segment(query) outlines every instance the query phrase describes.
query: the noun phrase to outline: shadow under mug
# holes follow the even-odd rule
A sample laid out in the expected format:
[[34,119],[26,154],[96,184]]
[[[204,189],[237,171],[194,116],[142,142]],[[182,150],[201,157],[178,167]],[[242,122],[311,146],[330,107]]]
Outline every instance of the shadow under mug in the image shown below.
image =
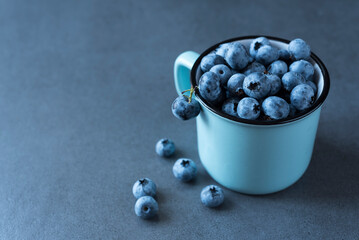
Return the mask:
[[[196,119],[197,127],[197,137],[199,157],[204,167],[212,178],[220,184],[229,189],[248,194],[270,194],[284,189],[295,183],[305,172],[310,162],[314,145],[320,115],[321,107],[328,95],[330,84],[329,75],[322,61],[312,52],[310,61],[315,69],[314,79],[318,87],[316,100],[312,107],[296,117],[290,119],[270,121],[249,120],[232,117],[219,111],[204,100],[196,89],[195,96],[201,106],[201,112]],[[227,40],[210,47],[200,55],[191,51],[184,52],[177,57],[174,67],[175,86],[179,95],[185,90],[197,85],[199,78],[203,73],[199,66],[202,58],[214,50],[221,44],[228,42],[239,41],[244,45],[248,47],[251,41],[260,36],[247,36]],[[284,39],[267,36],[273,46],[280,48],[287,48],[289,41]]]

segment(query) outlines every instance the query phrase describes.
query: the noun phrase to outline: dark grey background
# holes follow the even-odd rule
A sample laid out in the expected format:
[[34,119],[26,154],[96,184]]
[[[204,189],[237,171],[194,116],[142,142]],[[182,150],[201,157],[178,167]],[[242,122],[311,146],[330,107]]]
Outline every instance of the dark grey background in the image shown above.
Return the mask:
[[[359,83],[358,79],[359,5],[358,1],[220,1],[15,1],[0,1],[0,233],[0,239],[254,239],[359,239],[359,176],[358,119]],[[196,146],[195,121],[181,122],[172,116],[170,105],[176,94],[173,82],[173,63],[178,54],[186,50],[202,51],[214,43],[228,38],[251,34],[265,34],[291,39],[300,37],[306,40],[327,66],[332,80],[332,88],[323,109],[312,161],[308,170],[300,181],[285,191],[265,196],[249,196],[225,190],[226,202],[220,209],[214,210],[203,207],[199,199],[200,189],[214,182],[205,172],[199,161]],[[152,221],[144,221],[136,217],[133,210],[135,200],[131,192],[132,185],[138,178],[147,176],[158,184],[159,217]],[[177,157],[190,157],[199,164],[199,177],[193,184],[182,184],[175,180],[171,171],[172,165]],[[154,151],[155,142],[162,137],[170,137],[176,142],[178,150],[176,156],[168,160],[157,157]]]

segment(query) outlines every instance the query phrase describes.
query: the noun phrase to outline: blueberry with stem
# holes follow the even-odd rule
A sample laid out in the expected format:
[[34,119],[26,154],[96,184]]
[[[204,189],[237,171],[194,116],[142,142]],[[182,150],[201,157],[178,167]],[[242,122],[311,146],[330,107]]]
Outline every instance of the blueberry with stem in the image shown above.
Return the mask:
[[173,115],[179,119],[183,120],[187,120],[197,117],[200,112],[200,106],[197,100],[193,98],[193,95],[195,88],[192,87],[191,89],[183,91],[182,94],[189,91],[190,93],[189,97],[185,95],[182,95],[177,97],[172,104],[172,111]]

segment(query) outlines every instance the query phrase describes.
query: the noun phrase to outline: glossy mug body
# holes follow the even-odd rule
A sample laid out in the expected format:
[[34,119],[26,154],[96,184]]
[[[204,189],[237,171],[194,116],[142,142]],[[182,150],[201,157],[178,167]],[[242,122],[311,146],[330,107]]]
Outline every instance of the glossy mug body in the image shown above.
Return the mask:
[[[329,75],[322,62],[312,53],[311,61],[315,67],[315,76],[317,80],[318,89],[317,100],[313,107],[301,116],[285,121],[272,123],[237,119],[225,115],[209,105],[196,92],[196,99],[201,103],[201,112],[196,119],[197,127],[198,150],[200,159],[204,167],[212,178],[222,185],[232,190],[248,194],[267,194],[283,190],[297,181],[305,172],[310,162],[314,145],[322,105],[329,91]],[[182,53],[175,61],[175,83],[178,93],[195,85],[202,73],[199,67],[200,59],[219,46],[219,43],[206,50],[202,55],[190,51]],[[269,37],[273,45],[282,48],[289,44],[287,40]],[[256,36],[231,39],[223,42],[240,41],[247,46]]]

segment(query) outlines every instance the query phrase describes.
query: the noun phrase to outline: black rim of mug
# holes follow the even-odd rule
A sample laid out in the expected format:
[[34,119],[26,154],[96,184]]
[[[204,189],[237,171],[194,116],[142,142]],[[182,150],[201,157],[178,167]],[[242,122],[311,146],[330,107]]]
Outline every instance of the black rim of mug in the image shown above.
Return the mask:
[[[329,92],[330,84],[330,79],[329,74],[325,66],[318,56],[311,51],[311,57],[318,65],[320,69],[323,76],[323,91],[319,97],[311,107],[296,117],[279,120],[272,120],[268,121],[258,120],[249,120],[235,117],[224,113],[220,111],[214,106],[206,102],[206,100],[201,97],[199,93],[198,88],[196,88],[195,93],[196,96],[201,102],[204,106],[217,115],[222,117],[236,122],[254,125],[277,125],[289,123],[297,121],[304,118],[312,113],[318,109],[324,102]],[[202,58],[214,50],[218,48],[222,44],[242,40],[254,39],[260,37],[265,37],[269,39],[289,44],[290,41],[288,40],[276,37],[260,35],[254,35],[252,36],[247,36],[232,38],[218,43],[209,48],[202,53],[195,62],[191,70],[190,77],[191,75],[191,84],[193,87],[197,86],[196,74]]]

